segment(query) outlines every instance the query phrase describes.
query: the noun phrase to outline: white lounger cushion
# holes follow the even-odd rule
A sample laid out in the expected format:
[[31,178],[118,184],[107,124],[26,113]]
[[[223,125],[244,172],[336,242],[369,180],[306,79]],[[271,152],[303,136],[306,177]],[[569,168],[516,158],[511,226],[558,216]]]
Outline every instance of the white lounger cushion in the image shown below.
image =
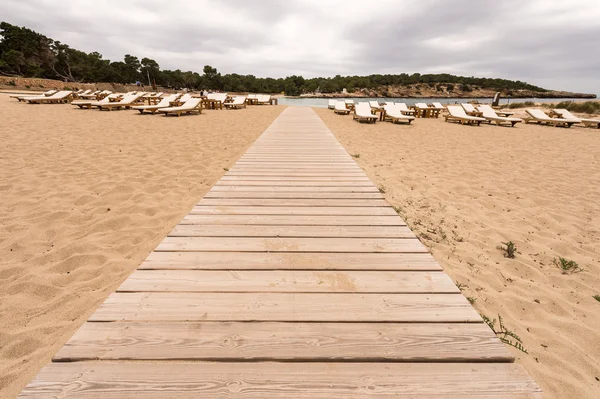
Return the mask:
[[138,106],[132,107],[132,109],[139,110],[148,110],[169,107],[171,101],[175,101],[176,100],[178,95],[177,94],[173,94],[162,98],[160,102],[154,105],[150,105]]
[[542,111],[538,109],[527,109],[526,112],[537,121],[551,122],[554,123],[560,122],[569,123],[578,123],[581,121],[578,119],[554,118],[550,117]]
[[447,109],[450,115],[455,118],[474,121],[484,121],[487,119],[483,118],[470,116],[466,114],[464,109],[462,107],[458,106],[448,106]]
[[158,112],[172,112],[185,111],[192,110],[196,108],[197,108],[201,101],[201,99],[197,98],[192,98],[184,103],[183,105],[176,107],[171,107],[158,109]]
[[464,110],[468,113],[475,112],[477,112],[475,108],[472,104],[466,103],[462,103],[461,105]]
[[377,116],[372,114],[370,105],[366,102],[361,102],[356,105],[355,109],[355,113],[358,117],[363,118],[369,118],[377,119]]
[[350,111],[347,109],[344,101],[336,101],[335,103],[335,107],[333,108],[337,111],[341,111],[348,112]]
[[412,116],[407,115],[403,114],[401,109],[396,105],[387,104],[383,107],[387,115],[395,119],[412,120],[416,119]]
[[502,117],[496,114],[496,112],[488,105],[480,105],[478,108],[479,112],[481,112],[484,118],[492,120],[506,121],[509,122],[522,122],[522,119],[518,118],[510,117]]

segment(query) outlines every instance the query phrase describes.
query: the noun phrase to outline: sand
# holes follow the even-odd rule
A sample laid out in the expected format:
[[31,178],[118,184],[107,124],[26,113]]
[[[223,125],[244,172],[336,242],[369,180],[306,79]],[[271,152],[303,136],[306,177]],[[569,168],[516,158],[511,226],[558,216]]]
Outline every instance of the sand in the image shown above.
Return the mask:
[[[315,110],[351,154],[360,155],[356,160],[374,182],[385,189],[385,196],[406,220],[415,233],[431,250],[436,259],[453,279],[462,285],[465,296],[473,298],[475,309],[491,318],[501,315],[506,326],[520,336],[529,355],[516,350],[511,351],[545,391],[545,397],[568,398],[600,398],[600,303],[592,296],[600,294],[600,130],[574,127],[570,129],[521,124],[514,128],[490,126],[472,127],[444,123],[442,119],[417,119],[412,126],[402,126],[389,123],[359,124],[349,116],[340,116],[327,109]],[[585,271],[565,276],[552,262],[559,256],[576,261]],[[519,252],[514,259],[506,259],[497,247],[510,240],[516,243]]]
[[0,114],[2,118],[0,155],[0,398],[14,397],[102,302],[143,260],[178,222],[267,127],[285,107],[281,106],[256,106],[243,110],[204,111],[202,115],[176,117],[142,116],[133,111],[102,112],[95,110],[81,110],[69,105],[27,105],[0,93]]

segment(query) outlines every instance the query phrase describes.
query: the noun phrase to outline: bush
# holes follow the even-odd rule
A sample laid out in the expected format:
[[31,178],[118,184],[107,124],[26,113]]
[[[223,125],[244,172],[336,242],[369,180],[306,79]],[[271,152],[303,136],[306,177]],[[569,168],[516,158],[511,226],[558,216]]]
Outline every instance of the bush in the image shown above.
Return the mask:
[[448,84],[446,87],[448,92],[452,92],[454,89],[454,85],[452,84]]
[[507,107],[507,108],[512,109],[520,108],[531,107],[535,106],[535,103],[531,101],[525,101],[527,102],[519,103],[510,103]]
[[15,80],[11,80],[7,82],[7,85],[12,86],[16,86],[16,84]]
[[559,103],[552,107],[553,108],[566,109],[572,112],[577,112],[581,113],[594,114],[600,113],[600,102],[596,101],[575,102],[569,101],[564,101]]

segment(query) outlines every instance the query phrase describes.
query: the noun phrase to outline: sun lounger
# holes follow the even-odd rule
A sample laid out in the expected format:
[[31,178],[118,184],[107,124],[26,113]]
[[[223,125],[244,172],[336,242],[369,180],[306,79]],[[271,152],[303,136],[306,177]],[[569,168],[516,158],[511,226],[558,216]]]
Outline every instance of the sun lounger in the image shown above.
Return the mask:
[[600,128],[600,120],[596,119],[588,119],[576,117],[576,116],[566,109],[553,109],[552,111],[556,114],[560,116],[565,119],[575,120],[579,120],[581,124],[582,123],[587,127],[593,127]]
[[140,114],[145,114],[143,113],[148,112],[154,114],[160,109],[169,107],[171,102],[177,100],[179,94],[174,94],[162,98],[157,104],[146,105],[136,106],[131,107],[131,109],[136,110],[140,112]]
[[485,118],[470,116],[466,114],[464,109],[459,106],[447,106],[448,113],[445,117],[445,122],[458,122],[462,124],[475,124],[479,125],[487,120]]
[[435,107],[429,107],[427,104],[423,103],[416,103],[414,107],[415,107],[416,113],[415,115],[421,117],[433,117],[437,118],[439,115],[440,111],[441,110]]
[[31,104],[52,103],[67,103],[71,100],[73,95],[73,91],[67,90],[63,91],[60,91],[50,96],[26,97],[24,100]]
[[271,96],[269,95],[259,95],[258,98],[257,104],[262,105],[270,105],[271,103]]
[[350,113],[350,111],[346,106],[345,102],[343,101],[337,101],[335,102],[334,111],[337,115],[338,114],[346,115]]
[[330,99],[328,102],[328,108],[330,109],[334,109],[335,107],[336,100],[334,99]]
[[403,114],[399,107],[395,105],[389,104],[384,105],[385,115],[385,119],[387,120],[389,119],[392,123],[405,122],[409,124],[415,119],[414,116],[411,116]]
[[171,107],[158,109],[158,113],[164,113],[166,117],[171,114],[174,115],[181,116],[181,114],[197,112],[199,115],[201,112],[201,103],[202,99],[198,98],[192,98],[184,103],[183,105],[176,107]]
[[24,101],[25,101],[26,98],[31,97],[50,96],[58,92],[57,90],[50,90],[40,94],[23,94],[11,95],[10,98],[16,98],[19,102]]
[[93,103],[97,103],[104,104],[109,103],[111,100],[114,101],[120,98],[121,94],[111,94],[102,99],[103,100],[98,101],[94,99],[82,100],[76,100],[71,102],[71,104],[80,108],[84,108],[91,109]]
[[103,103],[99,102],[92,103],[92,106],[97,106],[100,111],[105,110],[112,111],[110,110],[123,108],[126,109],[130,108],[136,105],[135,102],[141,98],[145,93],[143,92],[139,92],[136,94],[128,94],[123,97],[120,101],[114,102]]
[[481,112],[476,109],[473,104],[467,103],[461,103],[461,106],[464,110],[467,115],[481,117]]
[[235,109],[246,108],[246,96],[236,96],[233,101],[234,102],[226,103],[224,105],[226,109]]
[[487,105],[481,105],[476,108],[481,113],[482,117],[486,119],[489,123],[494,122],[498,125],[500,125],[503,123],[511,124],[513,127],[516,123],[523,122],[521,118],[507,117],[498,116],[491,106]]
[[579,123],[580,119],[552,118],[542,111],[538,109],[526,109],[525,111],[528,115],[528,117],[524,118],[525,123],[534,122],[541,124],[550,124],[554,126],[563,126],[569,128],[574,124]]
[[378,116],[372,114],[370,105],[366,102],[359,102],[355,107],[353,117],[354,120],[358,120],[359,122],[364,121],[376,123]]
[[369,101],[369,104],[372,109],[382,109],[382,108],[378,101]]
[[405,103],[395,103],[395,105],[403,114],[407,115],[414,116],[415,112],[415,110],[413,110],[409,109]]
[[439,102],[432,102],[431,106],[437,109],[441,112],[441,111],[446,110],[446,107],[444,106]]

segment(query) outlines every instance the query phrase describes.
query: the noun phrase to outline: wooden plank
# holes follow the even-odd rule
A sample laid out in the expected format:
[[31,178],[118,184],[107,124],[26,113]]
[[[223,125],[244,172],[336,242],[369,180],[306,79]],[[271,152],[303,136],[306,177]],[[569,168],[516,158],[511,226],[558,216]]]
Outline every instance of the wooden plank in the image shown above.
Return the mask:
[[204,199],[242,198],[259,199],[265,199],[269,198],[274,199],[295,199],[299,200],[306,199],[381,199],[384,197],[378,192],[359,193],[337,192],[339,193],[332,192],[279,192],[240,191],[236,192],[232,191],[224,192],[226,191],[210,191],[205,195]]
[[232,224],[239,225],[243,224],[250,225],[305,225],[320,226],[322,225],[337,226],[403,226],[407,224],[398,216],[327,216],[319,215],[315,216],[297,215],[193,215],[187,215],[179,224],[193,224],[216,225]]
[[260,323],[218,322],[214,323],[116,322],[112,323],[85,323],[54,357],[53,361],[112,360],[136,359],[141,360],[228,360],[279,361],[283,360],[306,361],[341,361],[350,359],[354,361],[435,362],[513,362],[514,358],[485,323],[433,323],[429,324],[411,323],[356,323],[351,325],[335,323]]
[[204,198],[197,205],[204,206],[208,205],[211,206],[283,206],[281,207],[298,206],[325,207],[373,207],[390,206],[384,199],[348,199],[344,198],[334,199],[325,199],[295,198],[285,199],[287,198],[278,199],[270,198],[266,199],[244,198]]
[[226,181],[269,181],[276,182],[275,184],[282,181],[303,181],[316,182],[320,181],[335,182],[368,182],[372,184],[370,180],[365,176],[313,176],[277,176],[257,175],[247,176],[225,175],[220,180],[221,182]]
[[261,180],[237,180],[233,181],[225,180],[220,180],[214,187],[231,186],[241,187],[246,186],[261,186],[270,188],[285,187],[289,186],[298,187],[305,187],[305,190],[311,190],[318,187],[366,187],[372,190],[376,190],[376,188],[370,180],[364,181],[316,181],[308,180],[310,181],[300,180],[296,181],[280,180],[275,181]]
[[415,294],[301,293],[157,293],[114,293],[90,316],[89,321],[261,321],[349,322],[482,322],[479,315],[461,294]]
[[260,227],[244,225],[177,225],[168,235],[172,237],[342,237],[365,238],[417,238],[407,226],[303,226],[291,225],[287,226],[275,225],[260,226]]
[[139,270],[157,270],[170,269],[193,270],[335,270],[407,270],[411,271],[426,270],[434,271],[442,269],[429,253],[268,253],[211,252],[152,252],[140,266]]
[[52,363],[44,367],[31,383],[22,392],[20,399],[75,398],[97,398],[110,399],[135,398],[156,399],[173,398],[200,399],[229,398],[262,399],[266,398],[327,399],[334,397],[347,399],[370,398],[417,398],[421,399],[444,398],[540,398],[541,391],[535,382],[528,376],[520,365],[512,363],[344,363],[205,362],[136,363],[107,361],[96,362]]
[[234,171],[230,170],[224,177],[243,177],[262,176],[285,177],[324,177],[328,178],[341,177],[360,177],[364,176],[364,172],[324,172],[320,171],[314,172],[307,172],[290,170],[286,172],[276,171],[269,170],[269,171],[264,170],[260,171],[248,170]]
[[203,205],[201,206],[196,206],[190,211],[189,215],[328,215],[333,216],[340,215],[353,216],[357,215],[376,216],[397,216],[397,213],[390,207],[327,207],[323,206],[319,207],[311,206],[236,206],[217,206]]
[[374,271],[295,271],[291,270],[245,271],[169,270],[137,270],[118,288],[116,292],[253,292],[310,293],[314,292],[325,293],[351,292],[364,293],[461,293],[449,277],[443,272]]
[[298,197],[304,194],[308,194],[316,192],[353,193],[356,192],[371,193],[375,193],[379,192],[377,188],[368,186],[330,186],[325,187],[288,186],[282,186],[276,187],[271,185],[267,186],[255,186],[233,185],[215,185],[209,192],[230,192],[235,191],[258,192],[290,192],[299,193]]
[[252,237],[167,237],[157,246],[156,251],[222,251],[233,250],[237,252],[341,252],[349,253],[356,252],[371,252],[376,253],[397,252],[405,253],[428,252],[427,248],[417,239],[377,238],[292,238],[278,237],[274,238]]

